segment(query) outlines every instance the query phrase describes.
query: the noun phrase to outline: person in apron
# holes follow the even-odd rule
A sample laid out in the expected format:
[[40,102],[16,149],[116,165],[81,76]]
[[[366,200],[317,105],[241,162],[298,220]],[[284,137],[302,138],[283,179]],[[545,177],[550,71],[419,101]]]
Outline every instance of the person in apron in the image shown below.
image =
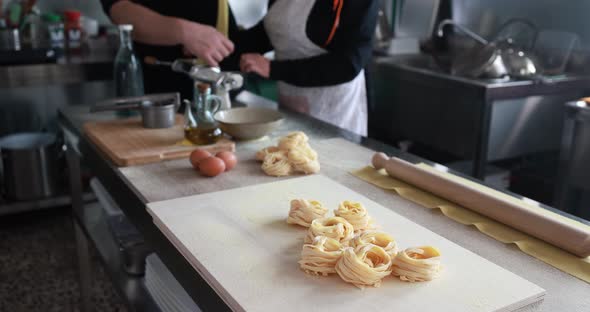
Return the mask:
[[[133,35],[135,43],[135,51],[142,61],[147,56],[153,56],[160,60],[171,62],[178,58],[196,57],[210,66],[220,67],[224,70],[237,70],[239,61],[237,56],[232,58],[234,47],[231,36],[239,32],[238,26],[228,5],[228,0],[207,0],[197,1],[175,0],[100,0],[104,11],[111,19],[114,24],[130,24],[134,25]],[[173,72],[168,68],[143,64],[144,83],[146,93],[155,93],[180,92],[183,98],[192,100],[194,91],[194,82],[184,74]]]
[[[376,24],[379,0],[271,0],[267,15],[260,24],[245,32],[236,42],[237,49],[242,52],[240,67],[243,72],[252,73],[278,81],[279,101],[281,105],[298,112],[307,113],[314,117],[363,136],[367,136],[367,94],[363,69],[371,57],[373,36]],[[244,52],[265,52],[274,48],[275,58],[272,62],[260,54]]]

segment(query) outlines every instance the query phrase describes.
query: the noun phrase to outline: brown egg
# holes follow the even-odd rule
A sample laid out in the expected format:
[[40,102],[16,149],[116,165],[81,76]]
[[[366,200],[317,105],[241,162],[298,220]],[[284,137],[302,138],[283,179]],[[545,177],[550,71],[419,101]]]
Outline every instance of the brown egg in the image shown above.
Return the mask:
[[224,151],[217,153],[216,156],[224,161],[226,167],[225,171],[229,171],[234,168],[238,161],[238,160],[234,153],[227,151]]
[[205,150],[199,149],[195,149],[190,155],[190,161],[193,167],[198,170],[200,161],[209,157],[212,157],[211,153]]
[[199,169],[202,175],[208,176],[209,177],[213,177],[218,175],[225,171],[225,164],[223,160],[219,158],[215,157],[210,157],[204,159],[199,162]]

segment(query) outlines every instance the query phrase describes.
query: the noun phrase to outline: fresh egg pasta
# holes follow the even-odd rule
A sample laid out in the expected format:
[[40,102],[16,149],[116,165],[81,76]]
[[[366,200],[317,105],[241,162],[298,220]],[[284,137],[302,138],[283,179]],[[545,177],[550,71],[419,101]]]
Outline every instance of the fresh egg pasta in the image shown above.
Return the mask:
[[329,218],[314,219],[309,228],[308,233],[305,239],[305,243],[311,243],[316,236],[325,236],[337,240],[344,245],[348,245],[348,242],[353,238],[354,234],[354,228],[349,222],[342,218],[338,217],[327,217]]
[[[267,175],[276,176],[283,176],[295,173],[314,174],[320,172],[320,164],[317,152],[312,149],[308,143],[308,137],[302,132],[298,131],[289,134],[279,140],[278,146],[273,146],[267,147],[257,152],[255,156],[256,159],[263,162],[262,169]],[[287,174],[287,163],[289,169]],[[279,157],[277,153],[281,154]],[[274,156],[269,158],[272,154]]]
[[301,269],[310,274],[315,275],[323,275],[325,276],[329,274],[336,273],[335,267],[337,262],[341,257],[343,252],[341,243],[337,240],[324,236],[316,236],[311,244],[304,244],[301,254],[301,259],[299,262]]
[[436,248],[429,246],[425,246],[423,247],[419,247],[409,248],[403,251],[399,252],[393,261],[393,265],[392,274],[399,277],[401,281],[414,282],[420,282],[433,280],[438,276],[441,268],[440,263],[440,253]]
[[350,243],[350,247],[356,247],[371,244],[378,246],[384,249],[392,258],[396,256],[398,249],[397,244],[393,237],[388,234],[384,232],[373,230],[369,230],[367,231],[362,231],[356,235]]
[[370,244],[369,245],[359,246],[355,248],[349,247],[344,250],[342,256],[336,265],[335,269],[339,276],[346,282],[351,283],[360,288],[363,288],[368,286],[379,287],[383,278],[391,274],[391,257],[382,247]]
[[345,219],[354,226],[355,231],[360,231],[374,228],[373,222],[366,209],[361,203],[349,201],[343,201],[339,206],[334,212],[336,216],[341,217]]
[[292,171],[292,167],[288,160],[288,159],[285,153],[281,151],[278,152],[270,153],[265,156],[262,166],[262,170],[268,175],[277,177],[286,176],[290,175]]
[[291,201],[290,206],[290,210],[289,215],[287,219],[287,223],[292,224],[296,224],[300,225],[304,227],[310,227],[313,220],[324,217],[328,211],[320,202],[312,200],[310,201],[302,199],[296,199]]

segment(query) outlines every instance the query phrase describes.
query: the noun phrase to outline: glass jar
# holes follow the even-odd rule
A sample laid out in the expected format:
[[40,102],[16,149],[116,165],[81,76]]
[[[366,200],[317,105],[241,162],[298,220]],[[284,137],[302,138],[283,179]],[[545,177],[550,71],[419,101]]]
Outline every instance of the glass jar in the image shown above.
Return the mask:
[[206,145],[215,143],[221,138],[223,134],[213,116],[220,108],[222,104],[222,99],[216,95],[212,95],[210,85],[201,83],[197,83],[196,85],[193,103],[187,102],[185,108],[185,125],[184,130],[186,139],[197,145]]

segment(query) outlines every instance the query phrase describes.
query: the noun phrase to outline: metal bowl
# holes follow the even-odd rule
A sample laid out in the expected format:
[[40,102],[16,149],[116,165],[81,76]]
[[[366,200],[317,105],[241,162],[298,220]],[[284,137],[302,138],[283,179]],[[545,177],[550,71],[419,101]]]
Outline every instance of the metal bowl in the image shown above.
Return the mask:
[[282,122],[284,118],[280,112],[272,109],[256,107],[243,107],[241,108],[234,108],[217,112],[214,116],[215,120],[219,123],[221,129],[226,133],[236,139],[243,140],[250,140],[259,138],[264,136],[276,129]]

